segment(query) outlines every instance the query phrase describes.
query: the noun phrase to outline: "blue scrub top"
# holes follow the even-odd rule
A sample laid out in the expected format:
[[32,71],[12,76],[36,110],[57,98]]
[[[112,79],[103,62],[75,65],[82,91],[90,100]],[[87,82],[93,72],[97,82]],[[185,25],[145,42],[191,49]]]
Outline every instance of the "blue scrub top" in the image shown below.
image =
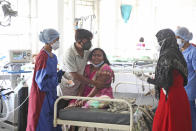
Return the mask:
[[187,93],[189,100],[191,100],[191,101],[195,99],[196,99],[196,71],[195,73],[196,69],[196,47],[195,47],[191,45],[181,53],[183,54],[185,59],[187,63],[188,73],[188,83],[185,87],[185,89]]

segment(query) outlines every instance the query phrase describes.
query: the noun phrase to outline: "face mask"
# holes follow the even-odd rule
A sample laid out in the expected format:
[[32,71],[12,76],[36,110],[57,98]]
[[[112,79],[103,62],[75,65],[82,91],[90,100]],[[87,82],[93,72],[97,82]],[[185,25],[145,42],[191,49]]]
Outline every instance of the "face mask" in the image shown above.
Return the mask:
[[90,40],[88,41],[87,42],[83,44],[82,48],[84,49],[82,50],[89,50],[90,49],[92,45]]
[[59,48],[59,43],[60,45],[59,41],[57,41],[51,45],[52,49],[55,50]]
[[157,51],[160,52],[161,46],[157,45],[156,48]]
[[97,68],[101,66],[104,62],[103,60],[102,62],[98,64],[94,64],[92,63],[93,66]]
[[181,41],[183,40],[178,38],[177,41],[178,46],[179,44],[179,48],[182,48],[184,46],[184,42]]
[[162,45],[165,40],[166,39],[159,41],[159,43],[156,39],[155,44],[156,42],[155,46],[156,44],[155,48],[157,52],[160,52],[161,48]]

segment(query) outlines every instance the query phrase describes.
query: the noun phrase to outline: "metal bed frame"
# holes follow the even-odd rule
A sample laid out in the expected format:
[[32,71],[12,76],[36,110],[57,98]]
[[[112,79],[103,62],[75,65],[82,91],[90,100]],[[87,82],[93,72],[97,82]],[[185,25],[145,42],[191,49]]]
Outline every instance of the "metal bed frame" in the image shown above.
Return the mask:
[[[112,129],[123,130],[132,131],[133,123],[133,114],[132,105],[125,100],[121,99],[114,98],[114,99],[95,98],[89,97],[70,96],[69,96],[61,96],[55,101],[54,108],[54,119],[53,124],[55,128],[58,125],[70,125],[77,126],[88,127],[101,128]],[[114,102],[123,103],[127,104],[130,109],[130,125],[113,124],[105,123],[88,122],[80,121],[67,120],[63,120],[57,117],[57,106],[58,102],[62,99],[66,99],[69,100],[69,99],[86,100],[96,100],[110,102]],[[118,86],[122,84],[130,84],[135,85],[148,86],[150,85],[144,84],[137,84],[130,82],[118,82],[114,88],[116,90],[113,92],[116,92]],[[133,73],[139,72],[143,74],[145,72],[152,72],[151,70],[149,71],[142,69],[137,70],[133,68],[131,71],[134,71],[131,73],[135,74]],[[155,64],[148,64],[150,65],[145,65],[139,67],[146,67],[154,65]]]
[[[54,108],[54,119],[53,124],[55,128],[58,125],[56,124],[61,125],[65,125],[82,126],[88,127],[101,128],[112,129],[123,130],[132,131],[133,121],[133,116],[132,105],[125,100],[121,99],[108,99],[98,98],[86,97],[70,96],[61,96],[55,101]],[[78,99],[83,100],[95,100],[111,102],[115,102],[124,103],[128,105],[130,109],[130,125],[111,124],[107,123],[101,123],[91,122],[77,121],[67,120],[63,120],[57,117],[57,106],[58,102],[62,99],[75,99],[80,100]]]
[[114,92],[117,92],[117,88],[119,85],[126,84],[136,85],[141,86],[154,87],[153,85],[147,84],[138,84],[131,82],[119,82],[119,84],[118,82],[114,88]]

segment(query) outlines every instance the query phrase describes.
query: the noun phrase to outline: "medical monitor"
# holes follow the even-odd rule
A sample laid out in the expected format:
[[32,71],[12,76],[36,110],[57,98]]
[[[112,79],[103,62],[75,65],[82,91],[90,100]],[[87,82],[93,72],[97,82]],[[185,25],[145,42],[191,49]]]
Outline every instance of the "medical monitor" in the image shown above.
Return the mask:
[[32,54],[31,50],[10,50],[9,53],[9,62],[12,63],[26,63],[31,62],[32,58]]

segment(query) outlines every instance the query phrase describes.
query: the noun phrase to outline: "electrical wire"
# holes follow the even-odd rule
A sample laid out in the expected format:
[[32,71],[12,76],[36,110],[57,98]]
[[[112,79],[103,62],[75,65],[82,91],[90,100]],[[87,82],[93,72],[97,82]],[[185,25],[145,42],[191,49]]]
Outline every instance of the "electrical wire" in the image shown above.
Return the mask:
[[[9,115],[11,113],[15,112],[17,110],[27,101],[27,99],[29,98],[29,96],[26,97],[25,100],[20,105],[13,109],[14,110],[8,111],[9,108],[8,108],[8,105],[6,105],[6,110],[7,110],[7,113],[0,113],[2,115],[8,114]],[[4,102],[5,102],[5,105],[7,102],[5,102],[5,99]],[[0,119],[2,119],[1,117]],[[8,99],[7,100],[8,100]],[[1,120],[0,121],[1,121]]]
[[[6,100],[3,99],[4,102],[6,107],[6,113],[0,113],[2,115],[7,115],[5,117],[1,118],[0,117],[0,122],[3,121],[7,120],[7,119],[9,116],[9,114],[14,112],[20,108],[22,106],[23,106],[24,103],[28,100],[29,96],[27,96],[23,102],[18,106],[17,107],[10,111],[9,110],[9,105],[8,100],[9,102],[9,98],[8,96]],[[27,77],[27,79],[23,81],[27,81],[30,77],[31,76]],[[14,93],[16,91],[13,90],[9,91]],[[19,87],[21,88],[17,89],[18,91],[23,87]],[[12,88],[8,88],[4,90],[10,89]],[[5,96],[7,96],[3,94],[2,97]]]

